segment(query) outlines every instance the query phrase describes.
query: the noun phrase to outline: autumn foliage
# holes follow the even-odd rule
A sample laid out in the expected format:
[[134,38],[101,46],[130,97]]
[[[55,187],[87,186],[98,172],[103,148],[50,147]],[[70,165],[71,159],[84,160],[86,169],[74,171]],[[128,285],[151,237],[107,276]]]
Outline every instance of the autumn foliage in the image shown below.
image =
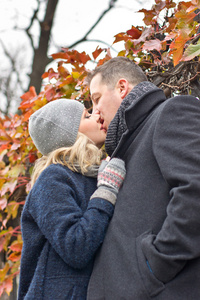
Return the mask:
[[[21,115],[7,116],[1,116],[0,121],[0,224],[1,228],[0,237],[0,252],[2,264],[0,271],[0,296],[5,292],[9,295],[12,289],[13,279],[19,272],[22,243],[20,228],[20,214],[27,194],[30,190],[30,177],[35,160],[41,156],[33,144],[28,132],[28,121],[31,114],[35,111],[49,102],[59,98],[70,98],[83,101],[88,108],[91,106],[89,89],[84,80],[88,72],[88,62],[93,63],[94,67],[111,58],[110,50],[97,47],[90,56],[84,52],[80,53],[76,50],[62,49],[62,52],[51,55],[57,61],[57,69],[50,69],[42,75],[46,82],[41,92],[37,95],[33,86],[23,95],[19,109]],[[137,27],[133,26],[126,31],[115,35],[113,44],[123,41],[122,49],[117,55],[126,56],[133,60],[141,66],[149,79],[164,90],[167,96],[180,93],[185,94],[193,94],[200,98],[200,90],[199,77],[200,73],[199,58],[200,52],[199,21],[200,0],[196,0],[176,3],[169,0],[164,1],[156,0],[151,10],[142,9],[139,13],[144,13],[144,26]]]

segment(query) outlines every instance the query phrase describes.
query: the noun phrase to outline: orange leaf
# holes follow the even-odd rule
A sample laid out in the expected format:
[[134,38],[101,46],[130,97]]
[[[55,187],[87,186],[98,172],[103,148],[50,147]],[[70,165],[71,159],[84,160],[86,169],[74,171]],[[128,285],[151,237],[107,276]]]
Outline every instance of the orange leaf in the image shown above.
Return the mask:
[[113,37],[115,37],[114,43],[113,41],[113,44],[121,41],[125,41],[125,42],[129,40],[130,39],[130,35],[129,37],[126,33],[122,32],[120,33],[119,33]]
[[[59,74],[63,77],[67,77],[69,75],[69,71],[61,65],[58,67],[58,70]],[[57,76],[58,78],[58,73]]]
[[43,79],[47,78],[49,74],[48,72],[44,72],[42,76]]
[[64,52],[58,52],[60,53],[56,53],[51,55],[53,59],[69,59],[69,57],[68,53]]
[[192,21],[196,15],[194,12],[189,13],[187,12],[185,11],[187,10],[182,10],[178,11],[175,15],[175,16],[177,19],[181,19],[186,23],[188,23]]
[[[6,245],[7,241],[5,237],[0,237],[0,252],[4,249],[5,243]],[[0,277],[0,282],[1,280],[1,275]]]
[[21,252],[16,252],[12,253],[10,256],[9,254],[8,260],[12,261],[13,262],[19,261],[21,257]]
[[185,44],[188,40],[189,38],[187,34],[184,34],[184,32],[180,32],[179,36],[170,44],[170,52],[173,56],[174,66],[176,66],[180,61],[183,55],[183,52]]
[[70,84],[74,82],[74,80],[73,76],[69,75],[71,76],[69,76],[64,80],[60,83],[61,82],[57,82],[57,85],[60,87],[62,87],[66,85]]
[[155,20],[152,19],[157,15],[154,10],[150,10],[142,9],[137,12],[143,12],[145,16],[144,16],[143,20],[146,25],[148,26],[152,24],[153,23],[155,23]]
[[88,55],[84,52],[83,52],[81,53],[80,54],[80,61],[84,64],[85,64],[90,60],[90,56]]
[[31,109],[25,113],[23,117],[23,121],[25,122],[29,120],[30,116],[33,112]]
[[93,53],[92,51],[92,54],[94,59],[95,59],[102,53],[103,49],[101,47],[100,49],[98,45],[96,49]]
[[11,249],[13,251],[20,252],[22,250],[23,242],[21,241],[14,241],[10,247],[9,245],[9,249]]
[[22,95],[21,98],[21,99],[25,100],[29,100],[32,99],[37,96],[37,94],[35,90],[35,88],[36,87],[32,86],[29,88],[29,91]]

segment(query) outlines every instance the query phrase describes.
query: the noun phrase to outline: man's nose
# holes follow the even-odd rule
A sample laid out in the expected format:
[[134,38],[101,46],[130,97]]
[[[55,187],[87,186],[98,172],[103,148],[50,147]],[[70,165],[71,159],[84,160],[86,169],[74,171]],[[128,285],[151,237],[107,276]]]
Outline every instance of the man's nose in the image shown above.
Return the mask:
[[92,114],[95,114],[100,115],[100,113],[97,107],[98,106],[93,106]]
[[99,111],[95,111],[95,113],[93,110],[92,114],[96,121],[97,123],[100,119],[100,115]]

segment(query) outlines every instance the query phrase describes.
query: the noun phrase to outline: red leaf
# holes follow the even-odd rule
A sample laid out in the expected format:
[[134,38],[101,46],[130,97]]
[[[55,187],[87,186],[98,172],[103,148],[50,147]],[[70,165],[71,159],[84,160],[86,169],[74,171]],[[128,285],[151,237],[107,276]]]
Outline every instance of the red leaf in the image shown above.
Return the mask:
[[30,163],[34,163],[36,159],[36,158],[35,154],[33,154],[29,153],[28,158],[29,156],[29,161]]
[[141,31],[137,28],[133,26],[132,27],[131,29],[127,31],[127,34],[131,36],[133,40],[134,39],[138,39],[141,35],[142,31]]

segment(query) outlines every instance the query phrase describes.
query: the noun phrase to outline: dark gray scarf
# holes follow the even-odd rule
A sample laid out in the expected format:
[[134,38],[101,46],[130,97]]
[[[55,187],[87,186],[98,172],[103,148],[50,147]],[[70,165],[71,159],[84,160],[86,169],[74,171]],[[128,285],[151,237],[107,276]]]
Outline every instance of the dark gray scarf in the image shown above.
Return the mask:
[[105,143],[105,149],[108,155],[111,156],[118,144],[123,134],[127,129],[127,126],[125,120],[125,111],[133,102],[138,100],[141,96],[145,94],[151,90],[155,88],[155,85],[150,82],[145,81],[140,83],[132,89],[130,93],[125,97],[120,106],[115,116],[111,122],[108,128],[107,135]]

